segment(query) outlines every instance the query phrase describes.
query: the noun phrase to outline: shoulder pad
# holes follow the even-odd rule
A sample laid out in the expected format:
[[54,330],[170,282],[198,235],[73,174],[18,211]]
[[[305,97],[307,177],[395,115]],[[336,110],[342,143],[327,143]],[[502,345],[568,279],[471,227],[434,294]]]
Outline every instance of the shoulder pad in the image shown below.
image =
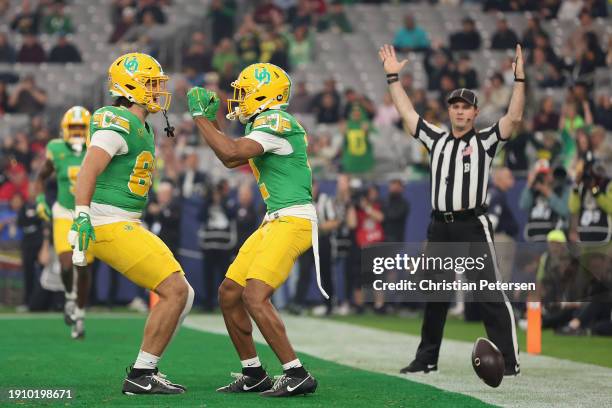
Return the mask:
[[286,112],[279,110],[270,110],[264,112],[257,116],[253,122],[252,130],[262,131],[276,135],[281,136],[290,132],[294,129],[297,123],[293,117]]
[[121,115],[122,112],[117,107],[104,107],[95,111],[92,116],[91,129],[92,135],[96,130],[105,129],[113,130],[122,133],[129,134],[130,130],[130,124],[129,119]]

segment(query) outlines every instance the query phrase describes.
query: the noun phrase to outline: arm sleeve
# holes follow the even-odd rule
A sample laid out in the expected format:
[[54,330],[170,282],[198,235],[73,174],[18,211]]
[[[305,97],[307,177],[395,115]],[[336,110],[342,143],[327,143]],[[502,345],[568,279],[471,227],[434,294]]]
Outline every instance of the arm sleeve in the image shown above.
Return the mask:
[[100,148],[104,150],[112,157],[116,155],[122,155],[128,153],[128,147],[127,143],[123,137],[117,132],[106,129],[95,131],[92,136],[90,146],[95,146]]
[[254,131],[245,137],[255,141],[259,143],[263,148],[264,152],[268,152],[279,155],[288,155],[293,153],[293,148],[289,142],[284,138],[266,132],[260,131]]

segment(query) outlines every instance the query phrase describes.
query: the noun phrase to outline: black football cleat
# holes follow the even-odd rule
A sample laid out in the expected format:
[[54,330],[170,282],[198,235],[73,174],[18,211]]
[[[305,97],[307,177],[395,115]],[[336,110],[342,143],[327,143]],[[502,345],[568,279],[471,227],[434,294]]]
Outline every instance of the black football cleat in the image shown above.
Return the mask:
[[122,393],[127,395],[148,394],[181,394],[186,392],[185,387],[170,382],[164,375],[160,375],[159,371],[156,369],[147,372],[139,376],[130,378],[129,374],[125,379],[123,384]]
[[80,318],[75,320],[71,330],[71,338],[76,340],[80,339],[84,339],[85,335],[85,330],[84,321],[85,320]]
[[64,308],[64,321],[67,326],[71,326],[75,324],[75,319],[73,315],[77,306],[75,300],[70,299],[66,299],[65,301]]
[[413,360],[409,365],[401,369],[400,372],[401,374],[422,373],[426,374],[428,373],[437,371],[437,364],[430,364],[424,363],[418,360]]
[[315,378],[309,373],[307,373],[306,377],[296,377],[285,374],[274,378],[276,379],[271,389],[270,389],[259,394],[262,396],[267,397],[287,397],[314,393],[318,384]]
[[267,375],[261,378],[257,378],[239,373],[230,373],[236,380],[225,386],[221,387],[216,390],[217,392],[228,393],[262,392],[271,389],[273,385],[272,379]]

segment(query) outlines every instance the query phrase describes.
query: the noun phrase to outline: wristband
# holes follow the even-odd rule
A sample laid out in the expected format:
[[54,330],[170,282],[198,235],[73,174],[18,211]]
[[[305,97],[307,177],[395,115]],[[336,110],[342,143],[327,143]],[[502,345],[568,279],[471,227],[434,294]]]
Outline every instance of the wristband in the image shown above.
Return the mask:
[[392,83],[400,81],[399,80],[398,76],[393,78],[388,78],[387,81],[388,84],[392,84]]
[[514,81],[517,82],[523,82],[523,83],[525,82],[525,78],[514,78]]
[[75,219],[80,213],[84,213],[88,215],[89,217],[90,213],[90,207],[85,205],[79,205],[75,206]]

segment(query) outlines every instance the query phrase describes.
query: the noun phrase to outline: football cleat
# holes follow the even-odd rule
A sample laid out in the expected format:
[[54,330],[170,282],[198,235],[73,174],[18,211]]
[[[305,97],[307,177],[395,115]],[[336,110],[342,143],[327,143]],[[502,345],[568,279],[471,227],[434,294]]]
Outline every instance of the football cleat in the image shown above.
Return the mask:
[[407,366],[401,369],[400,372],[401,374],[418,373],[422,373],[426,374],[430,372],[434,372],[437,371],[437,364],[427,364],[422,362],[418,360],[414,360]]
[[314,393],[318,384],[315,378],[309,373],[308,373],[306,377],[294,377],[284,374],[275,378],[275,381],[271,389],[270,389],[259,394],[262,396],[267,397],[287,397],[299,395],[304,395]]
[[85,332],[84,319],[80,318],[75,321],[76,322],[72,325],[71,334],[71,338],[74,339],[83,339],[85,336]]
[[[126,395],[147,394],[181,394],[186,392],[185,387],[170,382],[165,375],[161,375],[157,369],[136,377],[130,378],[128,374],[125,379],[123,384],[122,393]],[[128,373],[131,370],[128,367]]]
[[273,380],[267,375],[262,378],[251,377],[240,373],[230,373],[236,379],[229,384],[216,390],[217,392],[228,393],[260,392],[268,390],[273,387]]
[[489,340],[484,338],[478,338],[474,345],[472,353],[472,365],[477,375],[488,385],[492,387],[498,387],[502,381],[504,376],[505,364],[503,356],[495,344]]
[[64,309],[64,320],[66,325],[70,326],[74,325],[75,321],[73,317],[74,312],[76,308],[76,301],[71,299],[67,299],[65,300]]

